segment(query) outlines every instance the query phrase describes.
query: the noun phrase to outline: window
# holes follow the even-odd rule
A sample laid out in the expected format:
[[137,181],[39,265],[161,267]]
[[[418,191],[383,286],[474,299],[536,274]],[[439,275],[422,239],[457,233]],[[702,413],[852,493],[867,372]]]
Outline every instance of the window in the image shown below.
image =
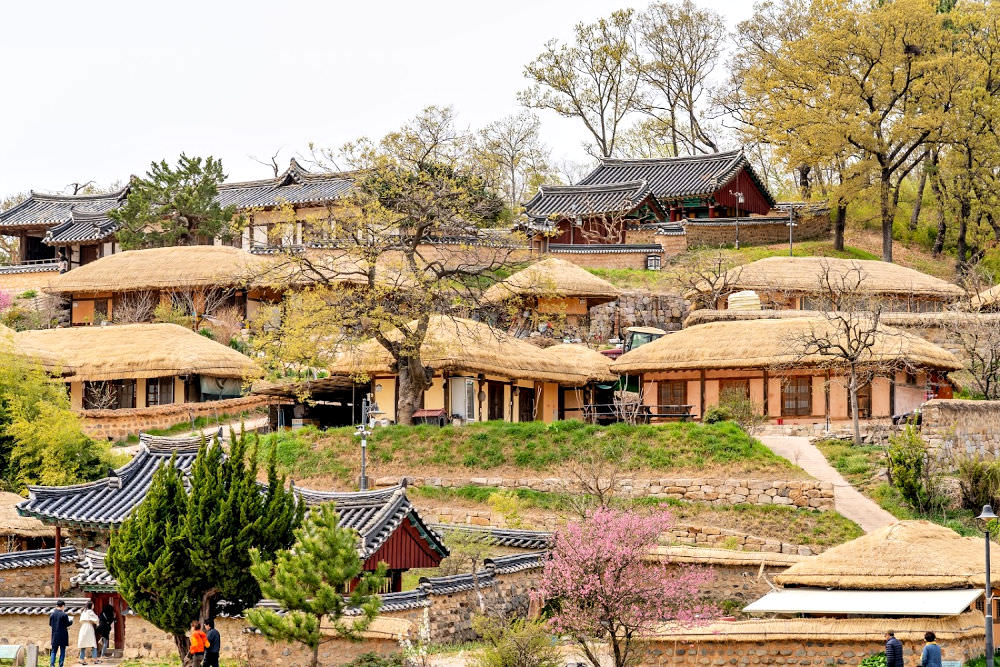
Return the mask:
[[646,258],[646,269],[649,270],[657,270],[657,271],[661,269],[661,256],[658,254],[649,254]]
[[782,416],[810,416],[812,412],[812,378],[809,376],[789,377],[783,382],[781,391],[782,411]]
[[105,381],[85,382],[83,402],[84,409],[119,409],[135,407],[135,398],[136,380],[116,380],[114,381]]
[[658,403],[662,406],[678,406],[687,404],[687,381],[681,380],[659,381],[659,392]]
[[451,416],[467,420],[475,420],[476,394],[476,381],[471,378],[453,377],[448,380],[450,388],[451,410]]
[[146,405],[151,406],[172,404],[174,401],[173,393],[174,383],[174,377],[149,378],[146,383]]

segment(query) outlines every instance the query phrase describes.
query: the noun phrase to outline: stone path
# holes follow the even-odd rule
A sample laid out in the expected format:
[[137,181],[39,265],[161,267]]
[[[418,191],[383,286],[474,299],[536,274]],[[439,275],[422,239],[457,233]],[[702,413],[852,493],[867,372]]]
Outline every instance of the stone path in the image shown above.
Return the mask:
[[844,516],[854,521],[866,532],[871,532],[889,524],[896,522],[896,518],[873,501],[862,494],[845,480],[830,464],[822,453],[806,437],[773,435],[763,435],[758,438],[775,453],[797,465],[818,480],[832,483],[834,488],[834,502],[836,510]]

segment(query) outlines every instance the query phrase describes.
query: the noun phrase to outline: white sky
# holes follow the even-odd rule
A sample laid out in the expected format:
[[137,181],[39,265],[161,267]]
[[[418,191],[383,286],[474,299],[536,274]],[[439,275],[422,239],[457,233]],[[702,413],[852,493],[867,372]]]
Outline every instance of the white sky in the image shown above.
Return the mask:
[[[361,135],[377,137],[398,126],[428,104],[454,105],[462,123],[476,128],[517,110],[516,92],[527,85],[521,71],[549,38],[568,39],[577,21],[591,21],[625,5],[643,9],[647,3],[628,0],[512,0],[486,3],[481,0],[335,0],[319,1],[275,0],[137,2],[60,0],[56,2],[3,2],[0,21],[4,26],[0,54],[0,195],[26,190],[61,191],[70,183],[93,179],[103,185],[146,170],[150,161],[180,154],[220,156],[231,180],[270,177],[269,170],[251,160],[251,154],[266,159],[279,148],[282,167],[293,154],[305,152],[309,142],[334,148]],[[581,123],[541,111],[544,139],[557,159],[585,160],[580,143],[587,137]],[[726,15],[731,25],[751,14],[751,0],[700,0]]]

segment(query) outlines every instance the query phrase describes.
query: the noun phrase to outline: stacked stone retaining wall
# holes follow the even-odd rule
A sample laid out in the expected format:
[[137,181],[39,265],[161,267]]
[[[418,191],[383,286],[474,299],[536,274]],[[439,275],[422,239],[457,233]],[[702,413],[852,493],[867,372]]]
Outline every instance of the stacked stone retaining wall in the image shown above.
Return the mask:
[[[735,221],[707,219],[697,219],[684,221],[688,247],[708,246],[713,247],[732,245],[736,242],[737,225]],[[764,245],[784,242],[788,242],[789,232],[786,219],[757,219],[750,217],[739,220],[739,241],[741,245]],[[794,233],[794,240],[799,241],[826,238],[830,235],[831,224],[828,212],[819,212],[815,214],[797,218]]]
[[921,433],[931,449],[943,457],[948,458],[964,454],[986,454],[994,456],[1000,455],[1000,401],[981,401],[954,399],[935,399],[925,403],[922,408],[921,423]]
[[689,310],[688,304],[680,294],[666,293],[653,294],[638,290],[630,290],[622,293],[617,301],[590,308],[590,339],[606,341],[616,335],[621,336],[626,328],[634,326],[653,326],[669,331],[680,330]]

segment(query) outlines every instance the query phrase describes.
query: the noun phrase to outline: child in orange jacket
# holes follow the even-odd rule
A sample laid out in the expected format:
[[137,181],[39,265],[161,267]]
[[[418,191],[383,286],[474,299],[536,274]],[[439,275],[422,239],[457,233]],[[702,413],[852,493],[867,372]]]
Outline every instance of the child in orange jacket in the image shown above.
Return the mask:
[[191,656],[191,667],[202,667],[202,665],[207,645],[207,635],[201,628],[201,624],[197,621],[193,621],[191,626],[192,628],[189,653]]

